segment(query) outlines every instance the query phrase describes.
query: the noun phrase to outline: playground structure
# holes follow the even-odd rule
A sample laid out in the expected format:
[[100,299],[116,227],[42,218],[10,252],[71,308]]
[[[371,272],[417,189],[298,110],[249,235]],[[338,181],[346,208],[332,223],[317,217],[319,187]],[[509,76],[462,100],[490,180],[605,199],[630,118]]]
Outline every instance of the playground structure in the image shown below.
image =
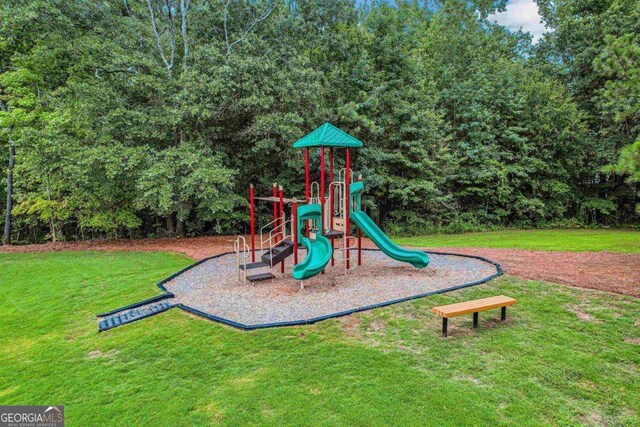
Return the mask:
[[[270,196],[256,198],[254,184],[249,187],[250,237],[238,236],[234,242],[234,251],[220,254],[198,261],[157,284],[164,294],[101,314],[98,329],[104,331],[178,307],[198,316],[246,330],[280,326],[303,325],[484,283],[502,274],[500,266],[486,259],[475,256],[404,249],[393,242],[362,209],[363,182],[360,176],[354,183],[351,167],[351,149],[363,146],[362,142],[327,123],[293,144],[295,148],[303,149],[305,169],[305,198],[285,198],[284,187],[273,184]],[[271,203],[273,209],[271,221],[257,229],[256,201]],[[320,169],[318,182],[310,182],[310,152],[318,148]],[[336,149],[345,149],[344,167],[335,172],[334,153]],[[269,286],[245,286],[246,282],[274,279],[278,269],[279,277]],[[303,292],[294,291],[297,284],[303,289],[305,281],[314,277],[314,286]],[[362,248],[362,235],[369,238],[379,249]],[[367,268],[356,268],[363,264],[363,253],[369,261]],[[291,268],[285,268],[285,261],[292,258]],[[419,269],[406,268],[407,263]]]
[[[238,266],[238,279],[251,282],[275,278],[274,267],[280,266],[280,273],[284,275],[286,259],[293,256],[292,278],[301,282],[324,272],[327,265],[342,264],[345,274],[362,264],[362,234],[366,236],[385,254],[395,260],[408,263],[421,270],[429,264],[429,256],[423,251],[405,249],[395,244],[362,209],[362,195],[364,188],[361,174],[354,183],[351,165],[351,149],[364,146],[362,142],[327,122],[326,123],[294,143],[292,147],[303,149],[305,169],[305,195],[303,201],[296,198],[285,198],[283,187],[274,182],[271,197],[256,197],[254,185],[249,187],[250,239],[248,244],[244,236],[238,236],[234,243]],[[273,220],[259,229],[259,250],[257,244],[255,201],[271,202],[273,206]],[[319,182],[310,182],[310,150],[318,148],[319,154]],[[334,154],[336,149],[345,149],[345,166],[335,174]],[[306,249],[306,257],[299,263],[299,247]],[[351,251],[358,252],[355,262],[351,258]],[[357,227],[357,234],[352,236],[352,226]],[[291,206],[288,217],[284,208]],[[328,172],[326,165],[327,150],[328,154]],[[260,254],[260,260],[256,261],[258,250]]]

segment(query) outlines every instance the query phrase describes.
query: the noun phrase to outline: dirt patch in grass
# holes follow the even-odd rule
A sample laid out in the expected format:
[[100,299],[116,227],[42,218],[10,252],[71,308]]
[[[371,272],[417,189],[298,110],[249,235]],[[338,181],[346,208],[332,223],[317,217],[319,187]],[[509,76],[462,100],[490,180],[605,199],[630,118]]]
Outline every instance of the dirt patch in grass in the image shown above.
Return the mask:
[[320,395],[321,393],[321,392],[318,388],[312,387],[311,387],[307,390],[310,395]]
[[637,337],[633,338],[625,338],[624,341],[631,344],[640,345],[640,337]]
[[368,330],[377,332],[386,330],[386,323],[381,319],[375,319],[375,320],[371,322],[368,326]]
[[0,391],[0,397],[3,397],[12,393],[18,389],[20,387],[18,386],[14,386],[1,390]]
[[604,418],[600,412],[594,411],[589,412],[589,413],[582,417],[582,422],[587,426],[604,426],[609,425]]
[[455,381],[466,383],[470,383],[477,386],[482,386],[483,384],[481,380],[477,378],[470,375],[456,375],[451,378]]
[[[579,287],[612,292],[640,298],[640,254],[620,254],[605,252],[573,252],[520,250],[516,249],[457,248],[433,248],[434,251],[449,252],[481,256],[500,263],[505,273],[532,280],[539,280]],[[16,253],[63,251],[85,251],[89,250],[108,251],[152,251],[177,252],[198,260],[221,253],[232,251],[234,236],[215,236],[211,237],[145,239],[135,240],[103,240],[76,242],[60,242],[44,244],[0,247],[0,252]],[[375,247],[365,238],[364,247],[371,248]],[[366,263],[366,253],[363,257]]]
[[339,318],[338,319],[340,323],[342,332],[346,335],[352,337],[361,337],[360,327],[361,323],[361,318],[357,315],[353,314],[353,315],[344,316]]
[[592,315],[584,311],[584,310],[581,306],[577,305],[573,305],[569,307],[569,310],[576,314],[578,318],[584,321],[589,322],[597,323],[601,323],[603,322]]
[[106,352],[103,352],[99,350],[95,350],[90,352],[87,355],[89,359],[106,358],[110,358],[115,356],[118,352],[118,350],[110,350]]

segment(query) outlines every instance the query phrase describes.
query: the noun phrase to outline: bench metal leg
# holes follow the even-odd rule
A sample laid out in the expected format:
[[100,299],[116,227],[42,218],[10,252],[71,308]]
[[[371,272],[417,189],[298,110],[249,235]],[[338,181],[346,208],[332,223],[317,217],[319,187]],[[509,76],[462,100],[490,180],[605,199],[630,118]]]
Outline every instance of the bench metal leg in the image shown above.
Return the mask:
[[506,306],[501,308],[501,319],[502,321],[506,320],[506,311],[507,307]]
[[473,327],[474,329],[477,328],[478,324],[478,317],[479,313],[478,312],[474,312],[473,315]]
[[442,331],[443,337],[447,337],[448,318],[444,317],[443,316]]

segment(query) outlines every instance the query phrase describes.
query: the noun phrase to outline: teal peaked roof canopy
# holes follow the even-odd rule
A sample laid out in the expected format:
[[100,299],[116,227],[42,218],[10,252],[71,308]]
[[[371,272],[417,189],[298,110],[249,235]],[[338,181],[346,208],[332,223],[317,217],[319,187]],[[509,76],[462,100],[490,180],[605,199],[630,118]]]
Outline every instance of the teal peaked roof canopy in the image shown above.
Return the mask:
[[297,141],[293,145],[294,148],[307,148],[324,146],[327,147],[340,147],[345,148],[362,147],[363,143],[359,140],[327,122],[307,135]]

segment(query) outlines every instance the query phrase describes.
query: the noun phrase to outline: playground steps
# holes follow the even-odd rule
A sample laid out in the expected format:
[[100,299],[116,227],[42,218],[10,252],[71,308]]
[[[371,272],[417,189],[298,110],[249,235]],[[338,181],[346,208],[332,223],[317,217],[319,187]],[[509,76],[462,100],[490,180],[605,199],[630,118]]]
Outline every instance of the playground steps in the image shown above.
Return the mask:
[[246,279],[251,282],[271,279],[275,277],[270,271],[268,271],[271,267],[268,263],[262,262],[253,262],[245,265],[241,265],[238,267],[242,270],[253,273],[247,274]]
[[252,275],[247,275],[245,278],[251,282],[273,279],[275,275],[269,272],[270,273],[260,273]]
[[270,268],[270,265],[264,262],[253,262],[246,264],[247,265],[242,264],[238,267],[242,270],[250,270],[262,268]]
[[343,236],[344,232],[341,230],[339,230],[331,229],[324,234],[325,237],[330,238],[338,238]]
[[112,312],[107,315],[103,316],[98,325],[100,331],[104,331],[151,316],[161,313],[175,306],[165,299],[160,301],[155,301],[148,304],[130,308],[125,307],[121,310],[116,312]]
[[289,256],[293,254],[293,242],[290,240],[284,240],[280,242],[264,254],[263,254],[261,258],[263,262],[270,266],[274,266],[285,259]]
[[252,282],[272,279],[276,276],[268,270],[272,267],[276,265],[288,257],[293,254],[293,242],[290,240],[283,240],[277,244],[261,256],[261,261],[238,265],[241,270],[247,271],[246,280]]

